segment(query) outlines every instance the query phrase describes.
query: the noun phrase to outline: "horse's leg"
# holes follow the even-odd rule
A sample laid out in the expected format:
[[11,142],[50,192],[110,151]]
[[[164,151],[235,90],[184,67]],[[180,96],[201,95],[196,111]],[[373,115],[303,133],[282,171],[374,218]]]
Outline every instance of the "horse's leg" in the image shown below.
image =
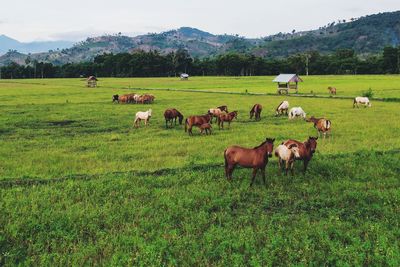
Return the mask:
[[267,186],[266,183],[266,167],[265,165],[262,169],[261,167],[262,176],[264,185]]
[[282,172],[282,167],[281,164],[282,166],[281,158],[278,158],[278,167],[281,174]]
[[255,179],[258,169],[259,168],[254,167],[256,168],[253,168],[252,178],[250,186],[251,188],[253,184],[255,180]]
[[294,174],[294,160],[292,160],[290,166],[292,177]]
[[305,175],[307,168],[309,162],[310,161],[305,159],[303,162],[304,164],[304,168],[303,171]]
[[233,165],[229,165],[228,168],[228,174],[229,178],[228,178],[231,182],[233,178],[232,175],[235,168],[235,167],[234,163]]

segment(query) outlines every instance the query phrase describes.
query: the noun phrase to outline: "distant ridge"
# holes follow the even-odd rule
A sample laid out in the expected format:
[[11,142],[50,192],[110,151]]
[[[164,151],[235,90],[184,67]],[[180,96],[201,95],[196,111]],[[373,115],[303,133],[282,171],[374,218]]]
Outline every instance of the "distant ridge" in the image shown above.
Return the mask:
[[[330,53],[342,48],[354,49],[357,54],[364,55],[379,53],[387,45],[396,46],[400,45],[400,11],[371,15],[348,21],[342,20],[309,31],[285,33],[280,33],[263,38],[253,39],[246,38],[235,35],[217,35],[194,28],[185,27],[160,33],[151,33],[134,37],[119,35],[106,35],[87,39],[68,48],[60,48],[64,43],[57,43],[37,44],[37,50],[43,49],[46,45],[59,46],[60,50],[38,53],[30,54],[30,59],[56,64],[75,63],[93,60],[95,56],[105,53],[121,53],[126,52],[131,53],[137,50],[142,50],[146,51],[155,50],[161,53],[168,53],[182,49],[187,50],[191,56],[200,58],[214,56],[228,52],[248,53],[263,57],[283,57],[312,50],[322,53]],[[14,61],[23,65],[27,56],[17,41],[2,35],[0,39],[0,51],[2,46],[13,47],[8,49],[19,51],[11,51],[0,57],[0,65],[4,65]],[[35,43],[30,43],[30,48],[35,47]]]

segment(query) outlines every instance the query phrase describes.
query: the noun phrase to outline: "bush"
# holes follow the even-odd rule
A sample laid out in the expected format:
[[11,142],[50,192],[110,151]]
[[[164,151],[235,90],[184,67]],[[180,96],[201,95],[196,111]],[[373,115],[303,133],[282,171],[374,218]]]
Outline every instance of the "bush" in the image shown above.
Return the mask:
[[369,88],[368,91],[363,92],[362,96],[363,95],[365,97],[372,98],[374,94],[371,88]]

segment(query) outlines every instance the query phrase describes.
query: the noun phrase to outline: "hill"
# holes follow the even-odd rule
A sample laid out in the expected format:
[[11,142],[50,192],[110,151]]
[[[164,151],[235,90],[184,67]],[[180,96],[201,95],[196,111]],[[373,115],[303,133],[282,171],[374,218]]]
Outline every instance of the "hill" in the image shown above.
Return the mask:
[[[160,33],[151,33],[134,37],[119,35],[109,35],[92,38],[88,38],[84,41],[76,44],[70,48],[29,55],[31,59],[59,64],[87,61],[92,60],[95,56],[106,53],[113,53],[132,52],[136,50],[142,50],[146,51],[155,50],[165,53],[173,52],[179,49],[186,49],[192,57],[207,57],[230,52],[250,53],[262,57],[282,57],[313,50],[322,53],[330,53],[340,48],[351,48],[358,54],[365,55],[377,53],[384,47],[388,45],[396,46],[400,44],[400,11],[372,15],[346,21],[333,22],[314,30],[288,33],[280,33],[260,39],[252,39],[241,37],[237,35],[215,35],[195,28],[185,27]],[[21,53],[16,55],[14,51],[0,57],[0,66],[12,61],[21,60]],[[17,41],[7,38],[5,43],[12,46]],[[19,56],[13,60],[13,55]],[[15,48],[20,52],[24,51]]]

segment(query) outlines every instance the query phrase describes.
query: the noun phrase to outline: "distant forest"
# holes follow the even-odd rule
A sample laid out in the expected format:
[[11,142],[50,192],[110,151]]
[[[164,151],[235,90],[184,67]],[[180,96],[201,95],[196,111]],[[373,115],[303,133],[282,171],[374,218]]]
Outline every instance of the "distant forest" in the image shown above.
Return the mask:
[[186,50],[180,50],[164,55],[156,51],[139,51],[132,53],[108,54],[99,55],[91,62],[68,64],[58,66],[48,63],[26,60],[25,66],[14,63],[0,68],[0,79],[29,78],[69,78],[86,77],[92,75],[100,77],[167,77],[176,76],[182,73],[187,73],[193,76],[242,76],[275,75],[281,73],[291,73],[316,75],[335,74],[400,74],[400,47],[385,47],[380,54],[363,58],[357,56],[353,49],[340,49],[330,55],[323,55],[317,52],[311,52],[293,55],[282,59],[271,59],[258,57],[250,54],[236,53],[229,53],[209,58],[200,59],[191,57]]

